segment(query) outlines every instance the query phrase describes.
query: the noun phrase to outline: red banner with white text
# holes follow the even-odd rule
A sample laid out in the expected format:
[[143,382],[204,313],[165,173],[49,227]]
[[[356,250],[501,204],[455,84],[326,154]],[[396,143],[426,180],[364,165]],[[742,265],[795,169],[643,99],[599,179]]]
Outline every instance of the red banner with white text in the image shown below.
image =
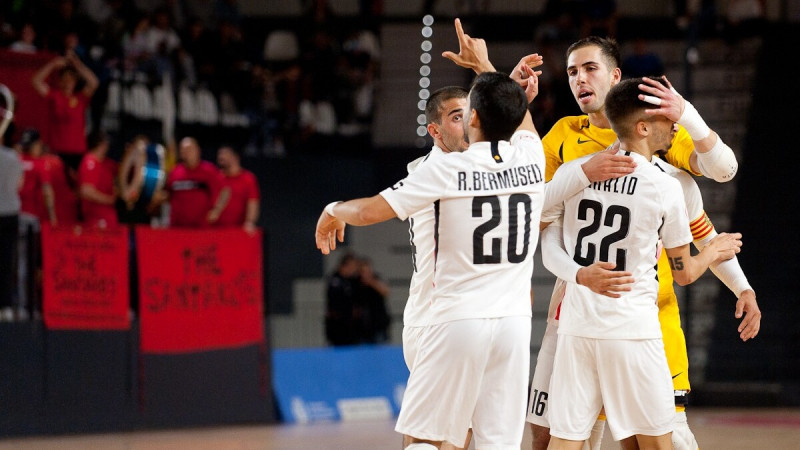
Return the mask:
[[130,328],[129,305],[129,234],[127,228],[97,229],[62,227],[51,227],[45,224],[42,229],[43,275],[43,309],[45,326],[52,329],[126,330]]
[[181,353],[243,346],[264,342],[263,321],[262,251],[261,231],[250,234],[241,229],[211,230],[155,229],[144,226],[136,227],[137,261],[139,283],[141,346],[142,353]]

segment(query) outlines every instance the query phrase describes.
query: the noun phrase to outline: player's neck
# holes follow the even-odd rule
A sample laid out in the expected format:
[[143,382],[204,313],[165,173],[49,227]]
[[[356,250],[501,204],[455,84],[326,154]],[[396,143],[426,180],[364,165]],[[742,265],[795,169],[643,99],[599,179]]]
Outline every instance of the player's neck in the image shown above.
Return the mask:
[[597,112],[588,114],[589,120],[590,125],[599,128],[608,129],[612,128],[611,127],[610,123],[604,113],[605,112]]
[[651,160],[655,152],[649,148],[645,142],[640,142],[620,141],[620,150],[640,154],[649,161]]

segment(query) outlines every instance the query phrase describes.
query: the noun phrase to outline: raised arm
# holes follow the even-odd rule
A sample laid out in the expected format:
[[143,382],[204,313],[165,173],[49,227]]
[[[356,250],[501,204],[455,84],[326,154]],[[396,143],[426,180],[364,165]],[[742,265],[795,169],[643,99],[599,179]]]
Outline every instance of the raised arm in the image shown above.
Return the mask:
[[99,81],[94,72],[87,67],[74,52],[67,53],[66,59],[75,69],[84,80],[85,84],[82,92],[88,97],[91,97],[99,86]]
[[35,72],[32,78],[32,84],[37,93],[44,97],[48,95],[50,87],[47,83],[47,79],[54,70],[62,68],[67,65],[67,59],[63,57],[56,57],[48,62]]
[[[479,74],[485,72],[496,72],[495,68],[489,59],[487,46],[485,40],[471,37],[464,32],[460,19],[455,18],[455,27],[459,43],[459,54],[448,51],[443,52],[442,56],[462,67],[470,69]],[[524,88],[529,104],[538,94],[538,76],[542,71],[533,71],[530,65],[541,65],[543,59],[538,55],[529,55],[520,61],[512,73],[511,78],[518,82]],[[527,130],[537,134],[530,112],[528,110],[517,130]],[[521,76],[524,70],[525,76]]]

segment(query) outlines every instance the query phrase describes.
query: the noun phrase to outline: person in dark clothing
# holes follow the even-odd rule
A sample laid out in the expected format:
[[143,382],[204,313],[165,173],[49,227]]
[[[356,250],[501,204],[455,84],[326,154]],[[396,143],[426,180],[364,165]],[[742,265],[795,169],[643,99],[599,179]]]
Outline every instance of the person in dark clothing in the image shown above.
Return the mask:
[[329,277],[328,281],[326,298],[325,333],[328,343],[333,346],[352,345],[359,343],[359,327],[356,318],[361,313],[355,309],[355,298],[359,280],[359,262],[355,255],[347,253],[340,260],[336,271]]

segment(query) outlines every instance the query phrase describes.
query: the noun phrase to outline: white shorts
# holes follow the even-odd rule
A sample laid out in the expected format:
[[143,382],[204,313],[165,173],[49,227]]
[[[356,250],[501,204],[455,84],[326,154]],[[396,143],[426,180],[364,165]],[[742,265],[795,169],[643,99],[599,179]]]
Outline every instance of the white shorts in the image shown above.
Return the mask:
[[548,419],[548,402],[550,399],[550,383],[557,344],[557,325],[548,323],[537,355],[537,359],[533,377],[531,383],[526,420],[530,423],[546,428],[550,427]]
[[635,435],[661,436],[672,431],[675,413],[672,382],[661,339],[632,340],[608,339],[593,339],[559,334],[550,387],[550,396],[558,400],[549,405],[550,435],[574,441],[588,439],[600,410],[604,407],[608,425],[615,441]]
[[419,340],[425,328],[422,326],[413,326],[415,327],[404,326],[402,333],[402,347],[404,359],[409,371],[413,369],[414,361],[418,354],[419,344]]
[[524,429],[526,390],[529,370],[531,317],[515,316],[501,318],[460,320],[425,327],[418,340],[418,345],[395,429],[399,433],[426,440],[448,442],[462,447],[471,424],[476,448],[507,449],[520,449]]

